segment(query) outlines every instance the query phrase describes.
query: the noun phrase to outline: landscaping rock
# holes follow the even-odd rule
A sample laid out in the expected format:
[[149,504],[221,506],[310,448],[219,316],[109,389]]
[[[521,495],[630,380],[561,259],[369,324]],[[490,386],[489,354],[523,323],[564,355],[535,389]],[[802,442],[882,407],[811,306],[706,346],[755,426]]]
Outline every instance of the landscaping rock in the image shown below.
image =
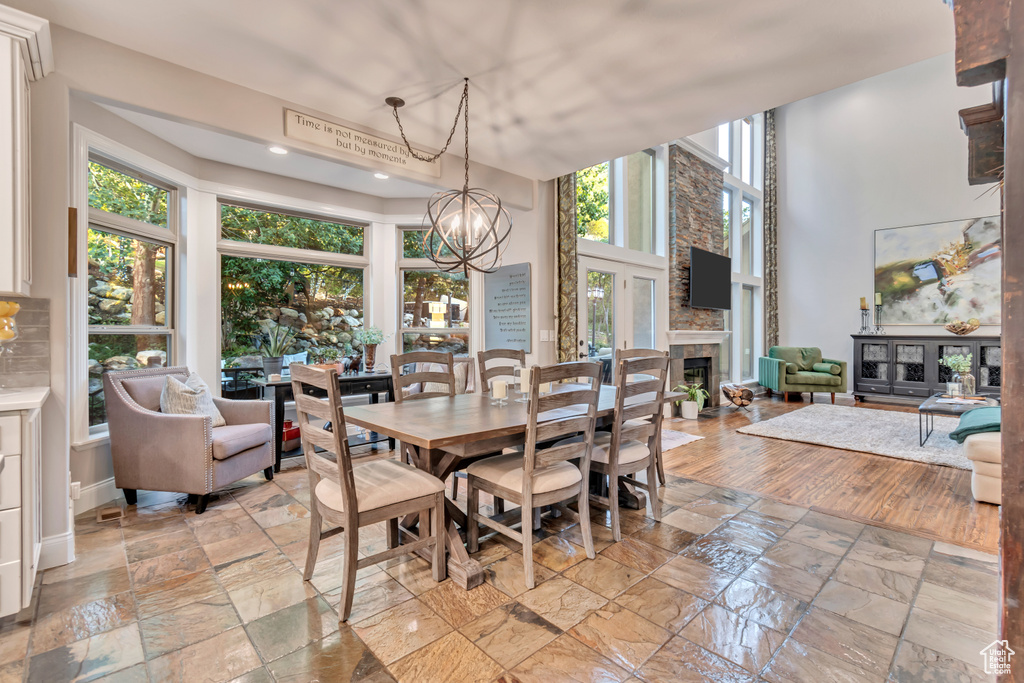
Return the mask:
[[125,301],[111,298],[103,299],[99,302],[99,308],[103,313],[112,314],[117,314],[125,312],[127,308],[127,305]]

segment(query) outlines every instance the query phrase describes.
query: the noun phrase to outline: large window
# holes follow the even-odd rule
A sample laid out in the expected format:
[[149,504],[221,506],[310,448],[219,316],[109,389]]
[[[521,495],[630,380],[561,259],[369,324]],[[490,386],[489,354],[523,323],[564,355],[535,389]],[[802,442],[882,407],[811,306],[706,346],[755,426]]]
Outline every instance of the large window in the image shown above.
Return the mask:
[[725,174],[722,201],[725,254],[732,258],[732,311],[726,314],[727,339],[721,353],[722,380],[728,382],[756,380],[757,359],[763,352],[763,333],[762,326],[763,288],[762,273],[763,235],[761,222],[763,197],[763,116],[758,114],[718,126],[718,153],[729,162],[729,168]]
[[172,210],[175,191],[137,171],[105,160],[91,159],[88,166],[89,225],[86,240],[88,255],[87,329],[88,424],[91,431],[102,428],[106,421],[102,374],[111,371],[167,365],[173,355],[174,325],[174,252],[176,212]]
[[272,337],[282,337],[288,341],[285,354],[298,356],[297,361],[346,355],[358,350],[359,342],[352,334],[364,325],[364,227],[318,217],[292,214],[264,208],[248,207],[221,202],[221,354],[224,367],[258,367],[261,353]]
[[657,192],[656,172],[657,162],[655,151],[648,149],[576,172],[576,208],[577,234],[583,239],[610,244],[649,254],[658,253],[656,222]]
[[421,228],[400,228],[399,261],[399,323],[402,352],[424,350],[450,352],[461,357],[470,353],[470,310],[471,292],[470,281],[463,273],[447,273],[437,269],[425,256],[423,241],[426,231]]

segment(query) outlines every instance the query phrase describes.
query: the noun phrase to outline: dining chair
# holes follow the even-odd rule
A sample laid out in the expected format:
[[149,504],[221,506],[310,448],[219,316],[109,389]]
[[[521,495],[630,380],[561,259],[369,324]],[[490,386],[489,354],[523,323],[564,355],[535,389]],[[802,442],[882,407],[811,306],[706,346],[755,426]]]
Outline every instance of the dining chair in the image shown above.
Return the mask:
[[[454,397],[456,393],[456,386],[453,354],[431,351],[415,351],[391,355],[391,364],[395,402],[400,403],[404,401],[441,397]],[[399,451],[404,462],[412,464],[411,456],[407,448],[399,441]],[[413,368],[408,372],[403,372],[407,368]]]
[[[535,585],[533,562],[533,517],[536,508],[556,504],[564,512],[573,512],[563,505],[575,499],[587,558],[595,557],[590,525],[588,480],[601,381],[601,365],[591,362],[568,362],[545,367],[532,366],[525,451],[509,453],[477,461],[468,466],[467,537],[469,553],[477,552],[479,545],[480,523],[522,544],[526,584],[531,590]],[[521,523],[519,531],[479,512],[479,491],[520,505]],[[580,433],[584,435],[579,441],[540,450],[537,444]],[[542,384],[561,382],[572,379],[575,384],[559,385],[558,390],[542,395],[539,390]],[[579,459],[579,466],[568,461]]]
[[[444,529],[444,483],[439,479],[410,465],[390,459],[378,459],[353,465],[348,444],[345,418],[340,399],[337,370],[294,365],[291,371],[293,394],[310,483],[311,500],[310,539],[303,577],[308,582],[313,576],[320,540],[343,533],[343,578],[341,600],[338,610],[340,622],[346,622],[351,612],[357,570],[399,556],[431,548],[433,579],[440,583],[446,576]],[[387,521],[387,549],[361,560],[358,556],[360,527]],[[420,514],[419,536],[407,533],[415,539],[402,545],[397,519],[416,512]],[[307,395],[305,389],[314,387],[327,393],[326,400]],[[329,432],[323,423],[312,424],[311,417],[331,423],[332,427]],[[322,520],[333,527],[322,532]]]
[[[613,540],[617,542],[621,540],[619,512],[619,483],[647,490],[655,521],[661,521],[662,504],[658,494],[658,480],[656,474],[656,447],[661,437],[662,409],[669,359],[666,355],[623,360],[617,363],[615,405],[611,432],[598,432],[593,439],[591,470],[607,478],[607,497],[591,493],[591,502],[610,511]],[[582,436],[562,440],[559,445],[582,442]],[[641,471],[647,471],[646,481],[641,481],[634,476]]]
[[[393,379],[395,402],[400,403],[407,400],[417,400],[445,396],[456,396],[455,365],[453,354],[434,351],[413,351],[390,356]],[[412,371],[403,374],[403,370],[410,366],[414,367]]]
[[[514,378],[514,371],[517,366],[521,368],[525,367],[526,361],[526,354],[524,350],[506,349],[495,349],[486,351],[481,351],[477,353],[479,373],[482,393],[490,393],[489,380],[499,377],[506,377]],[[501,363],[488,367],[488,363],[493,360],[512,360],[516,363]]]
[[[615,352],[615,366],[618,367],[619,361],[631,359],[658,356],[668,356],[668,352],[655,349],[639,348],[631,349],[617,349]],[[655,455],[658,478],[662,486],[666,484],[666,480],[663,463],[662,450],[659,436]]]

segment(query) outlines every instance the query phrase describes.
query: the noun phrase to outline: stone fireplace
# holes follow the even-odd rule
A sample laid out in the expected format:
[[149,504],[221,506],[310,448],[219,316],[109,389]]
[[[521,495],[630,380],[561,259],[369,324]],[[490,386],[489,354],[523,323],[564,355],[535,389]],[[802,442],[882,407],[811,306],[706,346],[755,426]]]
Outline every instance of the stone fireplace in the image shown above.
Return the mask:
[[725,255],[722,204],[724,161],[686,138],[671,144],[669,153],[670,263],[669,286],[669,314],[671,330],[667,333],[670,359],[669,381],[672,388],[700,377],[710,396],[708,406],[721,405],[720,378],[721,345],[726,339],[723,310],[690,308],[690,246]]
[[669,372],[670,389],[684,383],[692,383],[693,377],[701,373],[708,379],[704,384],[711,396],[706,405],[717,406],[721,404],[721,394],[719,390],[720,374],[720,348],[726,337],[726,331],[673,330],[668,333],[670,365]]

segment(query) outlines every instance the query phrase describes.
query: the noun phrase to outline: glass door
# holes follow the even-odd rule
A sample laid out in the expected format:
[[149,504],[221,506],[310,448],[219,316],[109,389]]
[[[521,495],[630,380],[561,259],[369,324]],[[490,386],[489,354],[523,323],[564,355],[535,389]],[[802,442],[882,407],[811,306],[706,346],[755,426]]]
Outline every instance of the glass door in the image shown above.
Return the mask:
[[640,348],[665,348],[664,340],[658,341],[658,297],[665,297],[664,276],[657,270],[589,257],[580,257],[579,264],[578,317],[579,341],[579,357],[602,363],[604,383],[614,383],[613,361],[615,349]]

